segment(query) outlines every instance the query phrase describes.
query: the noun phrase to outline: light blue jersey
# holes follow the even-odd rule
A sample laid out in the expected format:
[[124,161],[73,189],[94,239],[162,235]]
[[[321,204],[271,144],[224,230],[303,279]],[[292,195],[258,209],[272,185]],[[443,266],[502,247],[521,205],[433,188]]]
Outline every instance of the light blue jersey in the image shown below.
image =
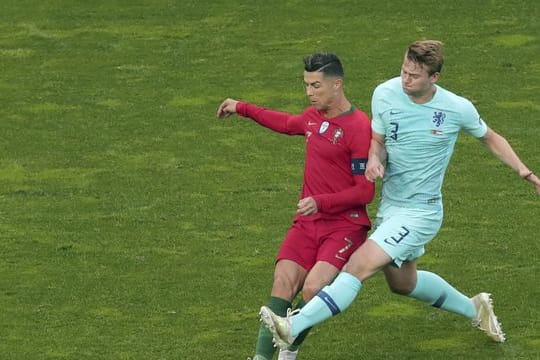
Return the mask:
[[463,130],[477,138],[483,137],[487,131],[487,126],[481,118],[473,104],[468,100],[438,86],[432,100],[424,104],[417,104],[411,101],[402,88],[401,77],[396,77],[380,85],[375,89],[372,99],[373,131],[384,136],[388,156],[382,189],[382,200],[392,205],[411,208],[442,208],[441,189],[445,172],[452,154],[459,131]]

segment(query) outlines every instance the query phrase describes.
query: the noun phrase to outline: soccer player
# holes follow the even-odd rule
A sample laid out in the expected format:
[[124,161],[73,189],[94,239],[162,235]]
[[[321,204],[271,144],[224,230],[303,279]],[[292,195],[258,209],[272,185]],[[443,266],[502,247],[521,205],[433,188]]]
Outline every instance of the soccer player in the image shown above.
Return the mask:
[[[299,116],[267,109],[248,103],[226,98],[217,110],[217,117],[226,117],[234,113],[252,119],[261,125],[279,133],[304,136],[306,149],[303,186],[294,219],[276,256],[273,285],[267,307],[277,314],[285,315],[296,295],[301,291],[302,296],[297,307],[301,307],[321,289],[332,281],[354,251],[364,243],[371,225],[366,210],[366,205],[372,201],[374,194],[374,183],[366,179],[365,172],[371,138],[371,124],[367,115],[351,104],[344,94],[343,85],[344,71],[340,60],[334,53],[316,53],[304,57],[304,86],[311,105]],[[271,360],[275,352],[271,332],[261,323],[254,360]],[[281,350],[278,359],[295,359],[299,345],[307,334],[307,327],[302,335]]]
[[504,342],[505,336],[493,311],[490,294],[482,292],[470,299],[435,273],[417,270],[417,260],[424,252],[424,247],[439,231],[443,216],[441,193],[443,178],[457,138],[458,132],[462,130],[479,139],[493,154],[522,178],[535,186],[536,191],[540,196],[540,180],[519,158],[505,139],[487,126],[471,102],[437,85],[443,64],[442,42],[427,40],[412,43],[407,49],[401,68],[401,76],[384,82],[375,89],[372,99],[373,134],[365,177],[372,181],[382,177],[381,201],[377,214],[375,229],[365,244],[355,251],[341,273],[297,313],[285,318],[276,315],[267,307],[261,307],[261,319],[271,330],[278,346],[285,347],[292,342],[301,331],[340,313],[353,302],[366,280],[379,271],[383,271],[390,289],[396,293],[417,299],[435,307],[456,313],[472,320],[472,324],[482,330],[496,342]]

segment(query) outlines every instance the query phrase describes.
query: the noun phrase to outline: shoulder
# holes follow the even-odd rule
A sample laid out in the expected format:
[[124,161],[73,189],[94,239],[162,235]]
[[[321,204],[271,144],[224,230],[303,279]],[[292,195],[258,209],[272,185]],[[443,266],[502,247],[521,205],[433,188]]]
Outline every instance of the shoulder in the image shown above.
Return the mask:
[[438,105],[441,110],[450,112],[455,115],[450,118],[453,119],[462,127],[471,129],[482,125],[483,122],[474,104],[468,99],[462,96],[456,94],[448,90],[438,87],[439,96]]
[[351,129],[357,129],[354,131],[364,132],[371,129],[371,121],[368,115],[361,110],[355,107],[353,111],[346,115],[345,122],[342,124]]
[[448,106],[461,110],[467,110],[474,107],[473,103],[468,99],[455,93],[440,86],[436,86],[440,96],[439,97],[440,101],[444,102]]
[[383,112],[391,108],[395,104],[401,102],[403,98],[403,92],[400,77],[396,77],[389,80],[378,85],[375,89],[372,96],[372,111],[379,112]]
[[388,80],[384,82],[377,85],[374,91],[374,96],[377,95],[383,96],[382,95],[390,93],[394,93],[398,91],[401,91],[401,78],[399,77],[395,77],[393,78]]
[[369,117],[366,113],[359,109],[355,107],[354,111],[351,114],[356,123],[363,124],[368,124],[369,126],[370,121],[371,121]]
[[371,101],[371,108],[374,121],[378,121],[383,113],[395,107],[401,107],[401,104],[404,100],[404,94],[402,88],[400,77],[396,77],[378,85],[374,90]]

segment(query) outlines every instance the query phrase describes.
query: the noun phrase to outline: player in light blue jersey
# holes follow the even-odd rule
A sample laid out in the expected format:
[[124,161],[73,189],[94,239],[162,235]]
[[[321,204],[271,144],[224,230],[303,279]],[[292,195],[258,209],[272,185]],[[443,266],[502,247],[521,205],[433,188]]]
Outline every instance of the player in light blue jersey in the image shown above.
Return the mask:
[[417,260],[424,252],[424,245],[433,239],[441,227],[443,215],[441,189],[445,172],[454,148],[458,133],[462,130],[481,140],[492,153],[527,181],[533,184],[540,196],[540,180],[519,158],[505,139],[487,126],[471,102],[437,85],[443,63],[442,42],[427,40],[414,42],[407,49],[399,76],[376,87],[372,98],[373,132],[366,175],[371,182],[382,177],[382,194],[374,231],[363,245],[355,251],[341,272],[331,285],[325,287],[297,313],[290,314],[286,317],[279,317],[266,307],[261,307],[261,319],[273,333],[275,342],[279,347],[287,347],[302,330],[340,313],[353,302],[366,280],[380,270],[384,272],[388,285],[393,292],[414,298],[436,307],[459,314],[472,320],[473,326],[478,327],[496,342],[504,342],[505,336],[493,311],[490,294],[482,292],[470,299],[439,276],[431,272],[417,270]]
[[[471,102],[448,91],[434,84],[435,93],[427,103],[416,104],[403,90],[401,77],[397,77],[377,86],[372,98],[373,131],[380,135],[376,145],[380,144],[387,149],[388,158],[386,175],[383,179],[382,198],[387,202],[396,206],[411,208],[433,209],[437,206],[441,207],[441,189],[445,170],[451,157],[458,134],[462,129],[478,138],[484,137],[489,130]],[[381,162],[375,160],[371,163],[380,166]]]

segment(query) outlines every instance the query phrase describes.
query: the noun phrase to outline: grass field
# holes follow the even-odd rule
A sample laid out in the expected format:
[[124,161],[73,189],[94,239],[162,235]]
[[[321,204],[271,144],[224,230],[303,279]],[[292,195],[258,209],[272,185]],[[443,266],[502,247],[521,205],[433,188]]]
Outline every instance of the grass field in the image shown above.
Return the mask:
[[[273,257],[291,221],[302,181],[303,139],[280,136],[243,119],[217,120],[214,113],[222,98],[232,97],[291,112],[300,112],[307,104],[301,81],[303,55],[318,50],[332,50],[342,57],[346,73],[346,92],[356,105],[369,113],[371,91],[380,82],[399,73],[404,48],[415,39],[436,38],[446,43],[446,63],[440,84],[473,100],[488,124],[507,138],[528,165],[540,173],[540,5],[533,0],[483,1],[280,1],[201,0],[123,1],[1,0],[0,11],[0,359],[244,359],[253,352],[258,325],[257,309],[267,301],[272,280]],[[467,294],[490,290],[509,341],[503,344],[493,344],[481,333],[471,329],[467,320],[388,293],[382,277],[373,278],[347,312],[315,328],[302,348],[299,359],[540,359],[540,292],[538,288],[540,204],[531,187],[502,165],[470,136],[461,136],[444,185],[446,222],[420,265],[441,274]]]

